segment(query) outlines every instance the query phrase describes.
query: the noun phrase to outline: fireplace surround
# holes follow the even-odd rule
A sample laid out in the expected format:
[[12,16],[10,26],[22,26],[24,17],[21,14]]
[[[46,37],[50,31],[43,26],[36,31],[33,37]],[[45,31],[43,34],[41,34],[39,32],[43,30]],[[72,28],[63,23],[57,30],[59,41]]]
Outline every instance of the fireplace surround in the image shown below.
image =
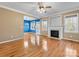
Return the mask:
[[59,39],[63,39],[63,27],[49,27],[48,30],[48,37],[54,37]]

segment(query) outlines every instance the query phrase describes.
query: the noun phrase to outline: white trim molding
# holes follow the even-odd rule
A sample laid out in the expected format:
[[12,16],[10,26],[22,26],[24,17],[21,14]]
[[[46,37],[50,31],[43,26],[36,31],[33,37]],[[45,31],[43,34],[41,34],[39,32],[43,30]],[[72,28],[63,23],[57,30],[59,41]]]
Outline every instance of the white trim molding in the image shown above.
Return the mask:
[[1,44],[14,41],[19,40],[24,38],[17,38],[15,39],[9,40],[0,42],[0,44]]
[[68,40],[72,41],[79,42],[79,40],[69,39],[71,38],[63,38],[64,40]]
[[21,11],[15,9],[2,5],[0,5],[0,8],[2,8],[12,11],[23,14],[28,15],[28,16],[36,18],[37,17],[35,17],[31,14]]
[[49,17],[55,16],[59,15],[57,16],[63,15],[67,13],[73,12],[74,11],[78,11],[79,9],[79,7],[74,7],[76,8],[72,8],[67,10],[61,11],[52,15],[53,16],[50,15]]

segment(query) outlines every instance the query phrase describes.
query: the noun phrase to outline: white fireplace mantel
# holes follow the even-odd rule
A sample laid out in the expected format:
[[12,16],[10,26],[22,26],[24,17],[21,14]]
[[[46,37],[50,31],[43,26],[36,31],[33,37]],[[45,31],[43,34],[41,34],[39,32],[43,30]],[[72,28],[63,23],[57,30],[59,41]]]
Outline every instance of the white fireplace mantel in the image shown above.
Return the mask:
[[48,37],[52,37],[51,36],[50,32],[51,34],[51,30],[59,30],[59,39],[63,39],[63,27],[57,27],[59,26],[55,27],[48,27]]

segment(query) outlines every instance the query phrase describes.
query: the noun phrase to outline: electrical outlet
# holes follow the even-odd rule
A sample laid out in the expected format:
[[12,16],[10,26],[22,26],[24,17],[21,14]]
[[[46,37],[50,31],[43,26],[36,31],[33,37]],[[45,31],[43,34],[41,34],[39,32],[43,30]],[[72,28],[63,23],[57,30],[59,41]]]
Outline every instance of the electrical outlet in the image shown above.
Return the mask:
[[11,38],[15,37],[13,36],[12,34]]
[[73,37],[71,36],[70,36],[71,38]]

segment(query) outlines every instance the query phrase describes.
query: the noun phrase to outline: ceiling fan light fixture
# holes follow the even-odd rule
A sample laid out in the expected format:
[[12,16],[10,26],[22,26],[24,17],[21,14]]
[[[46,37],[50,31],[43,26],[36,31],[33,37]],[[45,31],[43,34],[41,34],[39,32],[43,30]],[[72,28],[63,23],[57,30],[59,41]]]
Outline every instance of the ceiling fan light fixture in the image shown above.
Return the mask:
[[37,11],[41,13],[45,13],[46,11],[46,9],[44,8],[37,8]]
[[37,11],[41,13],[46,13],[48,8],[51,8],[51,6],[49,6],[45,5],[42,1],[41,4],[39,1]]

